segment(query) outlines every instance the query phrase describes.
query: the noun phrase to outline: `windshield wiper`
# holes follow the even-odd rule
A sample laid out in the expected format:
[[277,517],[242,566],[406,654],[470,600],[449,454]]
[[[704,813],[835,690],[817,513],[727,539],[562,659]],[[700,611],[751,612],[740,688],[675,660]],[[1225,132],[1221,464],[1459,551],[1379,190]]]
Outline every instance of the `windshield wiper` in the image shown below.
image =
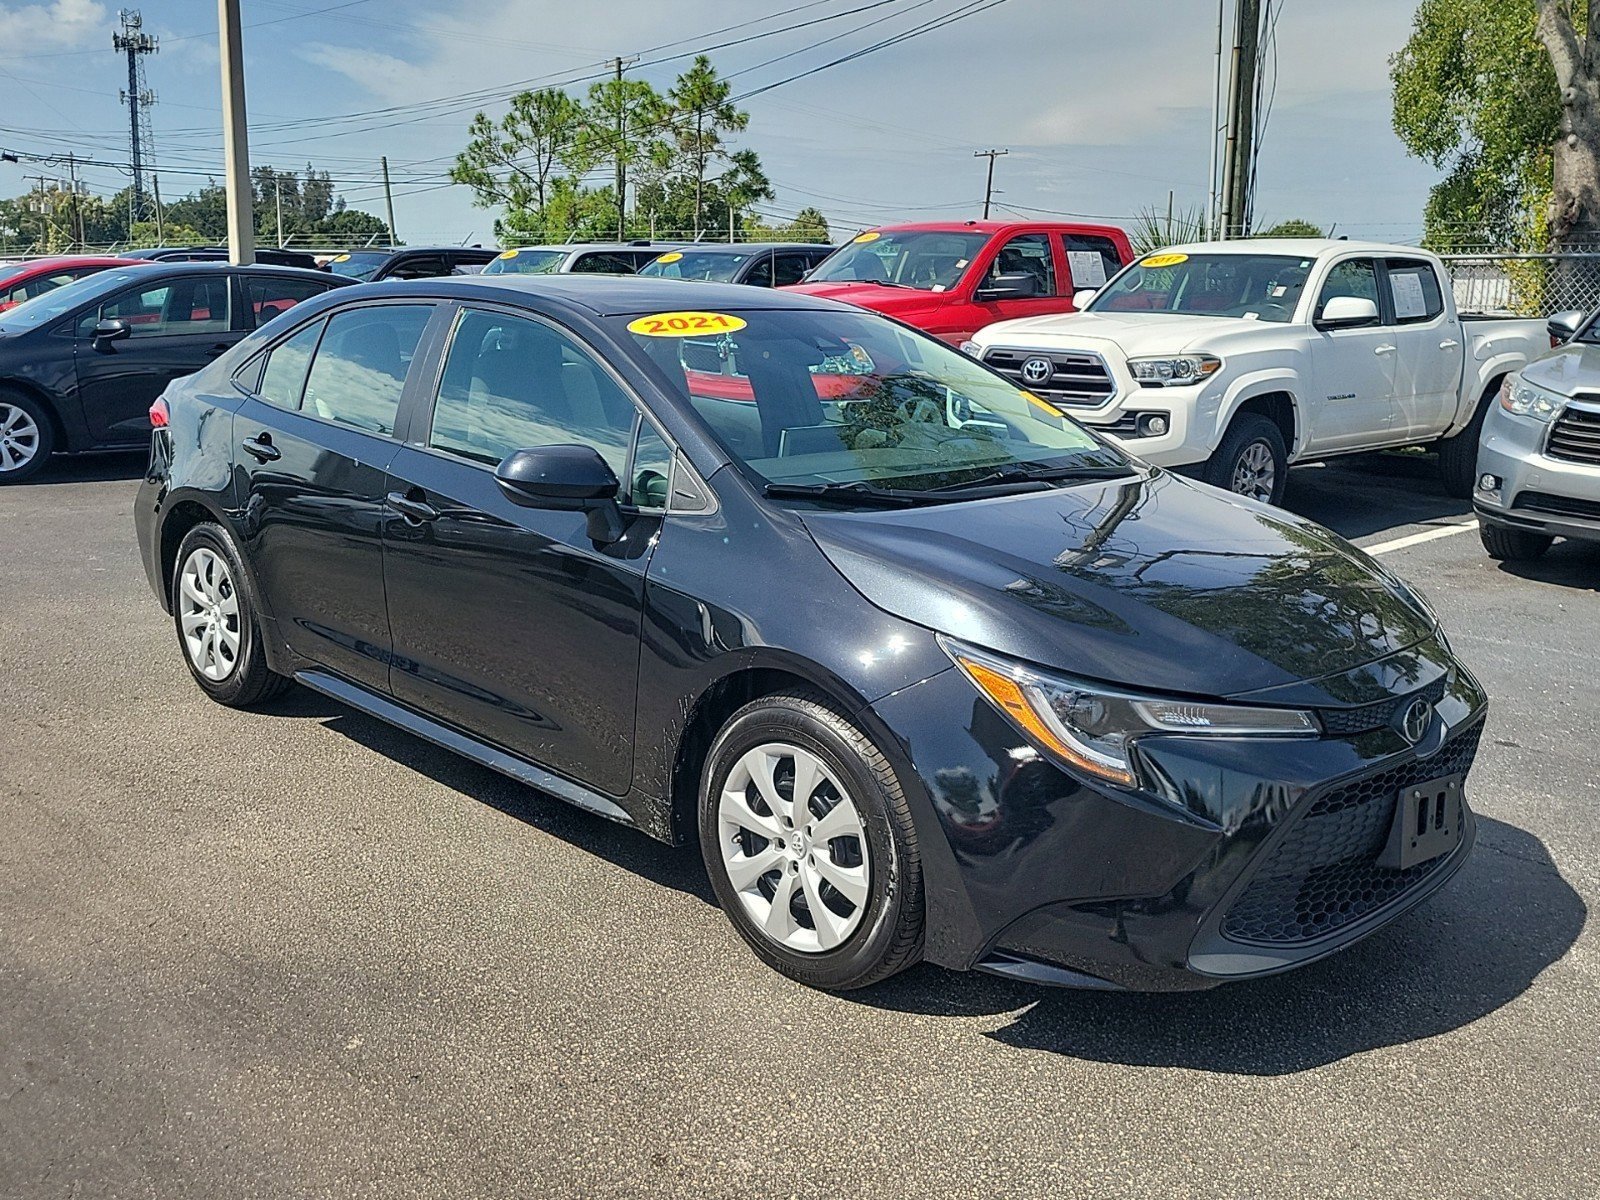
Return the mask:
[[857,481],[848,483],[800,484],[768,483],[763,490],[765,496],[777,498],[799,498],[823,501],[881,505],[891,507],[906,507],[918,502],[918,495],[914,493],[878,488],[864,482]]
[[1053,467],[1013,462],[996,468],[988,473],[967,481],[926,489],[934,493],[951,493],[1016,484],[1046,484],[1071,480],[1085,480],[1119,478],[1133,473],[1129,467],[1104,464],[1089,464]]

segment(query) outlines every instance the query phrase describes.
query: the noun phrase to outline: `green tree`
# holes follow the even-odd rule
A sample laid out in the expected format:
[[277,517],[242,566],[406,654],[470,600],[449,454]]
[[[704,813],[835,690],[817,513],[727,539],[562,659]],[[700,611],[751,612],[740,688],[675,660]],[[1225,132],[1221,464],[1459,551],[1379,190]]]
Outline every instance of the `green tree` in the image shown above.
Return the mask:
[[687,72],[678,77],[668,95],[674,127],[676,149],[685,169],[693,181],[692,231],[697,238],[703,230],[705,189],[708,169],[716,159],[732,159],[723,135],[746,130],[749,114],[738,109],[730,102],[731,86],[727,80],[719,78],[708,57],[699,54]]
[[670,114],[666,100],[646,81],[615,78],[591,85],[583,112],[583,119],[574,144],[579,161],[588,164],[613,164],[618,186],[613,188],[614,228],[620,240],[627,237],[626,201],[628,173],[637,169],[648,173],[666,161],[663,136]]
[[[583,107],[560,89],[550,88],[514,94],[507,113],[497,124],[481,111],[470,122],[468,144],[459,154],[450,174],[453,181],[472,187],[475,204],[481,207],[503,206],[511,215],[542,211],[549,202],[551,187],[560,175],[581,173],[590,164],[580,156],[576,141],[584,119]],[[526,224],[526,215],[518,215],[517,220]]]
[[1325,238],[1329,232],[1313,222],[1299,218],[1293,218],[1280,221],[1255,236],[1285,238]]
[[754,217],[746,217],[743,228],[744,241],[779,241],[827,244],[833,240],[826,216],[815,207],[805,207],[800,210],[791,222],[771,224]]

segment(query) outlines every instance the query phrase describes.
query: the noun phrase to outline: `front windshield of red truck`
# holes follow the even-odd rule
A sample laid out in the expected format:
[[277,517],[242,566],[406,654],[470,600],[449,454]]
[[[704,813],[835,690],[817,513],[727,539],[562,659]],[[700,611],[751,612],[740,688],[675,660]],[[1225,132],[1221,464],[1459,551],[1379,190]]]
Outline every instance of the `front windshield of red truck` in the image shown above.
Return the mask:
[[1298,256],[1233,253],[1186,253],[1173,251],[1152,254],[1109,283],[1086,308],[1090,312],[1145,312],[1222,317],[1281,323],[1291,321],[1315,259]]
[[865,282],[937,292],[949,291],[956,284],[986,242],[988,235],[974,232],[872,231],[862,234],[830,256],[807,277],[807,282]]

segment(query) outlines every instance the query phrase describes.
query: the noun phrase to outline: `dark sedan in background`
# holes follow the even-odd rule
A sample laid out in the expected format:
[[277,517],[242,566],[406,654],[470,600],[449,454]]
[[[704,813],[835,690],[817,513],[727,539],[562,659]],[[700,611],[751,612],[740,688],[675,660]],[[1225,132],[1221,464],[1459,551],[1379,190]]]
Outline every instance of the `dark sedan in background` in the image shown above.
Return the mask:
[[367,248],[339,253],[330,258],[325,265],[328,271],[353,281],[372,282],[390,279],[409,279],[442,276],[458,273],[471,274],[481,270],[497,257],[498,251],[476,247],[450,246],[410,246],[398,248]]
[[301,302],[349,282],[323,272],[266,266],[236,267],[216,263],[179,261],[111,267],[65,285],[0,314],[0,484],[20,482],[42,469],[52,453],[141,445],[149,440],[149,406],[172,380],[200,369],[255,329]]
[[257,704],[294,680],[597,813],[670,841],[698,840],[721,908],[764,962],[814,987],[859,988],[922,959],[1085,987],[1186,988],[1277,972],[1328,955],[1389,922],[1452,877],[1470,852],[1475,824],[1462,792],[1483,725],[1486,698],[1415,593],[1371,559],[1319,525],[1144,465],[955,349],[875,314],[791,292],[630,277],[436,279],[350,290],[316,299],[165,392],[135,518],[144,565],[196,684],[223,705]]
[[834,248],[826,245],[798,243],[728,243],[724,244],[699,244],[673,249],[652,260],[639,270],[640,276],[733,283],[767,287],[783,287],[801,282],[807,273],[831,254]]
[[[165,246],[127,251],[125,257],[151,261],[172,262],[230,262],[230,250],[224,246],[199,246],[177,247]],[[319,269],[315,256],[308,252],[259,245],[253,252],[255,262],[262,265],[287,266],[311,270]]]

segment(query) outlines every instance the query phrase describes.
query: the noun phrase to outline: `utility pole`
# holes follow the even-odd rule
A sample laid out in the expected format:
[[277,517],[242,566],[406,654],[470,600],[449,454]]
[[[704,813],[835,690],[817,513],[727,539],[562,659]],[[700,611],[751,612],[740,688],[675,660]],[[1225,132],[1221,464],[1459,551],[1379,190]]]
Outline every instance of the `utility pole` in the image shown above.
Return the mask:
[[988,163],[983,215],[984,220],[989,220],[993,186],[995,161],[996,157],[1009,154],[1009,150],[1004,148],[975,151],[973,157],[988,157]]
[[71,224],[74,247],[82,248],[84,241],[84,233],[75,158],[72,152],[68,152],[66,156],[69,176]]
[[154,210],[158,244],[164,244],[164,220],[160,195],[158,176],[152,173],[152,186],[154,201]]
[[384,189],[389,236],[389,244],[392,249],[396,243],[395,223],[392,191],[386,155],[380,157]]
[[624,59],[618,56],[614,61],[616,92],[615,96],[616,112],[615,184],[617,196],[618,242],[626,241],[625,214],[624,119],[624,101],[622,89]]
[[244,70],[242,47],[240,0],[218,0],[224,133],[225,173],[230,259],[234,264],[247,265],[255,262],[253,192],[249,175]]
[[274,181],[276,212],[277,245],[280,249],[284,246],[283,217],[281,190],[281,179],[274,169]]
[[1247,236],[1249,232],[1254,150],[1255,102],[1259,53],[1260,17],[1260,0],[1237,0],[1235,31],[1229,80],[1228,120],[1223,169],[1221,233],[1222,238]]
[[1217,39],[1213,66],[1211,123],[1208,138],[1208,192],[1205,210],[1205,238],[1209,240],[1217,238],[1219,176],[1218,139],[1222,126],[1221,96],[1226,0],[1218,0]]
[[127,55],[128,87],[120,96],[129,109],[132,180],[132,201],[135,218],[144,214],[144,159],[150,136],[148,109],[156,103],[156,95],[146,87],[141,57],[158,51],[158,38],[142,31],[142,16],[138,10],[119,10],[122,31],[113,34],[113,48]]

